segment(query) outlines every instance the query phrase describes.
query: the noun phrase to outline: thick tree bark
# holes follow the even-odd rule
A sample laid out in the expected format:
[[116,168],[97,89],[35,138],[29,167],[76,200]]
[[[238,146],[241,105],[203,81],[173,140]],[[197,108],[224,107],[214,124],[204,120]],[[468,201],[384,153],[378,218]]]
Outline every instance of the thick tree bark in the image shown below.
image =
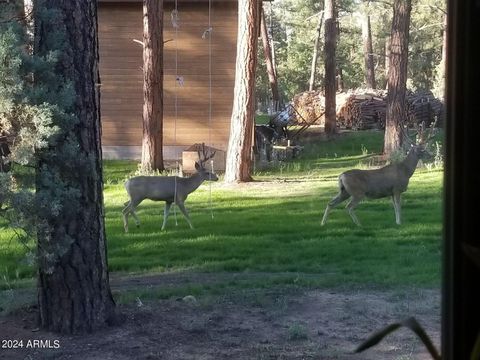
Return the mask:
[[277,112],[280,98],[279,95],[277,78],[276,76],[276,72],[272,58],[272,53],[270,43],[271,43],[268,35],[263,6],[262,5],[261,14],[261,35],[263,46],[264,55],[266,63],[267,70],[270,86],[272,93],[272,100],[275,106],[275,110]]
[[376,89],[375,74],[375,70],[373,52],[372,37],[371,33],[370,16],[366,15],[363,20],[362,27],[362,36],[364,48],[365,77],[365,83],[367,88]]
[[234,100],[231,121],[230,138],[227,153],[225,177],[225,182],[244,182],[252,180],[251,174],[252,152],[252,140],[254,124],[255,102],[255,76],[258,40],[258,21],[259,11],[258,2],[254,0],[239,0],[238,5],[238,26],[236,71],[234,91]]
[[386,80],[384,86],[385,89],[388,90],[388,77],[390,62],[390,39],[389,37],[385,39],[385,60],[384,58],[385,64],[385,78]]
[[324,44],[325,64],[325,132],[328,134],[332,134],[336,132],[336,53],[336,41],[337,29],[335,17],[335,0],[325,0],[325,40]]
[[144,93],[143,116],[142,164],[142,168],[152,170],[164,170],[163,153],[163,0],[144,0],[143,5],[143,64],[144,84],[143,89]]
[[[48,208],[38,214],[38,247],[39,251],[38,296],[41,326],[50,331],[65,333],[80,333],[89,332],[104,326],[115,318],[115,305],[109,285],[104,217],[101,142],[97,25],[97,0],[68,1],[56,0],[44,0],[37,3],[38,8],[47,8],[55,11],[54,20],[44,20],[41,16],[36,18],[36,53],[41,56],[46,56],[58,46],[62,48],[59,61],[54,70],[59,80],[54,86],[60,86],[63,79],[72,85],[75,91],[74,102],[69,108],[76,122],[61,120],[59,124],[65,131],[55,144],[40,154],[36,183],[37,201],[51,199],[49,206],[61,205],[59,215]],[[66,36],[60,41],[52,42],[51,34],[60,31]],[[58,196],[63,191],[75,202],[70,202]]]
[[318,59],[318,53],[320,42],[321,34],[321,30],[323,22],[324,13],[322,10],[319,15],[319,20],[317,28],[317,33],[315,39],[312,58],[311,69],[309,83],[309,91],[313,91],[315,86],[315,78]]
[[390,58],[388,80],[388,90],[386,116],[386,123],[384,145],[384,152],[387,156],[401,147],[403,142],[402,127],[406,118],[406,112],[405,103],[407,74],[408,52],[409,29],[411,8],[411,0],[395,0],[391,34],[390,51]]

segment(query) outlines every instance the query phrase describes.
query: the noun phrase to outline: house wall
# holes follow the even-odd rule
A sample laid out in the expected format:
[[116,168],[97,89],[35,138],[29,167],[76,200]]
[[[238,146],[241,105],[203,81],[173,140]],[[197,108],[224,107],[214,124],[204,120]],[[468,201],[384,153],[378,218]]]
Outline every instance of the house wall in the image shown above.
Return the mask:
[[[196,143],[203,143],[226,151],[228,142],[233,96],[235,69],[237,22],[237,2],[224,2],[212,1],[211,20],[213,31],[211,35],[211,102],[209,92],[209,38],[202,39],[202,35],[208,27],[208,2],[178,2],[178,7],[180,28],[176,34],[171,21],[171,14],[173,3],[164,2],[164,87],[164,155],[166,159],[181,158],[181,151]],[[142,57],[142,46],[133,40],[142,41],[142,2],[100,2],[98,11],[99,29],[102,130],[102,139],[104,158],[141,158],[143,90]],[[177,74],[183,77],[185,85],[181,86],[175,80]],[[211,118],[209,109],[211,103]]]

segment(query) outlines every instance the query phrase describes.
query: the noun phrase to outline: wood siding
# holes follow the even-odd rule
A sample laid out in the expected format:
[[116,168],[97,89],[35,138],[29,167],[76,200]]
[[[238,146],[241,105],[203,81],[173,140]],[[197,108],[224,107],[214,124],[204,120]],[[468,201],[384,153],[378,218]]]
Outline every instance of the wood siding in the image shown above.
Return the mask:
[[[164,24],[164,113],[164,147],[181,148],[204,142],[212,146],[225,150],[228,143],[233,96],[235,69],[237,20],[237,4],[233,2],[212,2],[211,21],[213,31],[211,35],[211,55],[212,81],[211,120],[209,120],[209,38],[202,39],[202,34],[208,27],[208,2],[179,2],[178,7],[180,27],[175,38],[175,32],[171,20],[172,3],[165,3]],[[133,40],[142,41],[142,3],[99,3],[99,33],[101,89],[102,139],[103,147],[141,146],[143,93],[142,86],[142,45]],[[183,87],[179,86],[175,79],[176,73],[184,79]]]

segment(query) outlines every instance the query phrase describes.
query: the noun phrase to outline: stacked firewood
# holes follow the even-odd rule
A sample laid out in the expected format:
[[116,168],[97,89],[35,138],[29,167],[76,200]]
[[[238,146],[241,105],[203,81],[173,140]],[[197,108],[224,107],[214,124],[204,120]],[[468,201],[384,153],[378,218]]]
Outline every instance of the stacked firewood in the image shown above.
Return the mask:
[[[337,119],[339,126],[349,129],[361,130],[368,129],[383,129],[385,125],[387,101],[387,92],[383,90],[357,90],[343,97],[343,100],[337,96]],[[406,97],[406,103],[407,121],[409,126],[416,124],[424,123],[428,126],[434,121],[437,116],[441,120],[443,109],[443,105],[441,101],[435,98],[431,92],[427,91],[419,91],[415,92],[409,92]]]
[[409,92],[406,97],[407,107],[407,119],[409,126],[424,123],[426,126],[430,126],[438,117],[437,125],[441,126],[441,120],[443,116],[443,110],[444,112],[443,103],[439,99],[435,98],[433,94],[429,91],[418,91],[416,92]]
[[359,93],[352,92],[342,98],[337,97],[337,110],[337,117],[338,125],[345,128],[359,130],[384,128],[385,123],[386,105],[385,95],[383,91],[371,90],[367,92]]
[[324,97],[320,91],[308,91],[295,95],[292,101],[292,105],[293,105],[300,116],[296,116],[296,122],[300,123],[303,122],[310,124],[314,123],[320,125],[324,124]]
[[[387,90],[363,89],[357,89],[346,92],[337,94],[336,99],[337,124],[342,128],[358,130],[375,129],[385,129],[387,101]],[[415,92],[408,92],[406,98],[406,105],[407,121],[409,126],[416,124],[425,123],[428,127],[438,117],[437,125],[441,126],[441,119],[443,115],[443,103],[438,99],[429,91],[417,91]],[[325,100],[323,95],[318,91],[308,91],[296,95],[292,100],[292,104],[296,110],[307,123],[324,124],[324,108]],[[299,122],[299,116],[297,116],[297,122]]]

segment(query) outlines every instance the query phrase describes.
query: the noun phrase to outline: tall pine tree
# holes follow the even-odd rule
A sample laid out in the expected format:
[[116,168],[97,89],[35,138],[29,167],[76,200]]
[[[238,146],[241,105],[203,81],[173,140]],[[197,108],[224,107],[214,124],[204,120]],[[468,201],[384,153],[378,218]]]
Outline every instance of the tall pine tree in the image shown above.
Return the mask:
[[384,143],[384,153],[389,156],[395,151],[400,149],[403,143],[403,135],[402,128],[406,120],[406,102],[405,104],[408,55],[409,28],[410,24],[411,0],[395,0],[391,34],[388,81],[388,90],[386,116],[385,136]]
[[97,24],[97,0],[70,1],[54,0],[39,0],[36,5],[35,16],[35,54],[46,59],[52,57],[58,59],[55,67],[47,67],[35,72],[35,86],[43,90],[38,99],[53,105],[52,119],[60,131],[47,148],[37,152],[36,187],[37,225],[39,267],[38,274],[38,295],[41,326],[51,331],[66,333],[82,333],[94,331],[115,319],[115,305],[109,286],[104,218],[100,117]]
[[155,170],[164,171],[163,150],[163,0],[144,0],[143,5],[143,72],[144,78],[143,91],[144,95],[143,114],[142,163],[141,161],[142,168],[148,171]]
[[238,3],[239,12],[236,69],[234,93],[234,100],[231,121],[230,138],[227,152],[225,178],[225,182],[240,182],[251,181],[252,148],[253,144],[252,138],[254,126],[255,104],[255,74],[257,59],[258,33],[259,3],[254,0],[240,0]]
[[328,134],[334,134],[336,131],[336,56],[336,37],[337,33],[335,13],[335,0],[325,0],[325,40],[324,45],[325,67],[325,132]]

